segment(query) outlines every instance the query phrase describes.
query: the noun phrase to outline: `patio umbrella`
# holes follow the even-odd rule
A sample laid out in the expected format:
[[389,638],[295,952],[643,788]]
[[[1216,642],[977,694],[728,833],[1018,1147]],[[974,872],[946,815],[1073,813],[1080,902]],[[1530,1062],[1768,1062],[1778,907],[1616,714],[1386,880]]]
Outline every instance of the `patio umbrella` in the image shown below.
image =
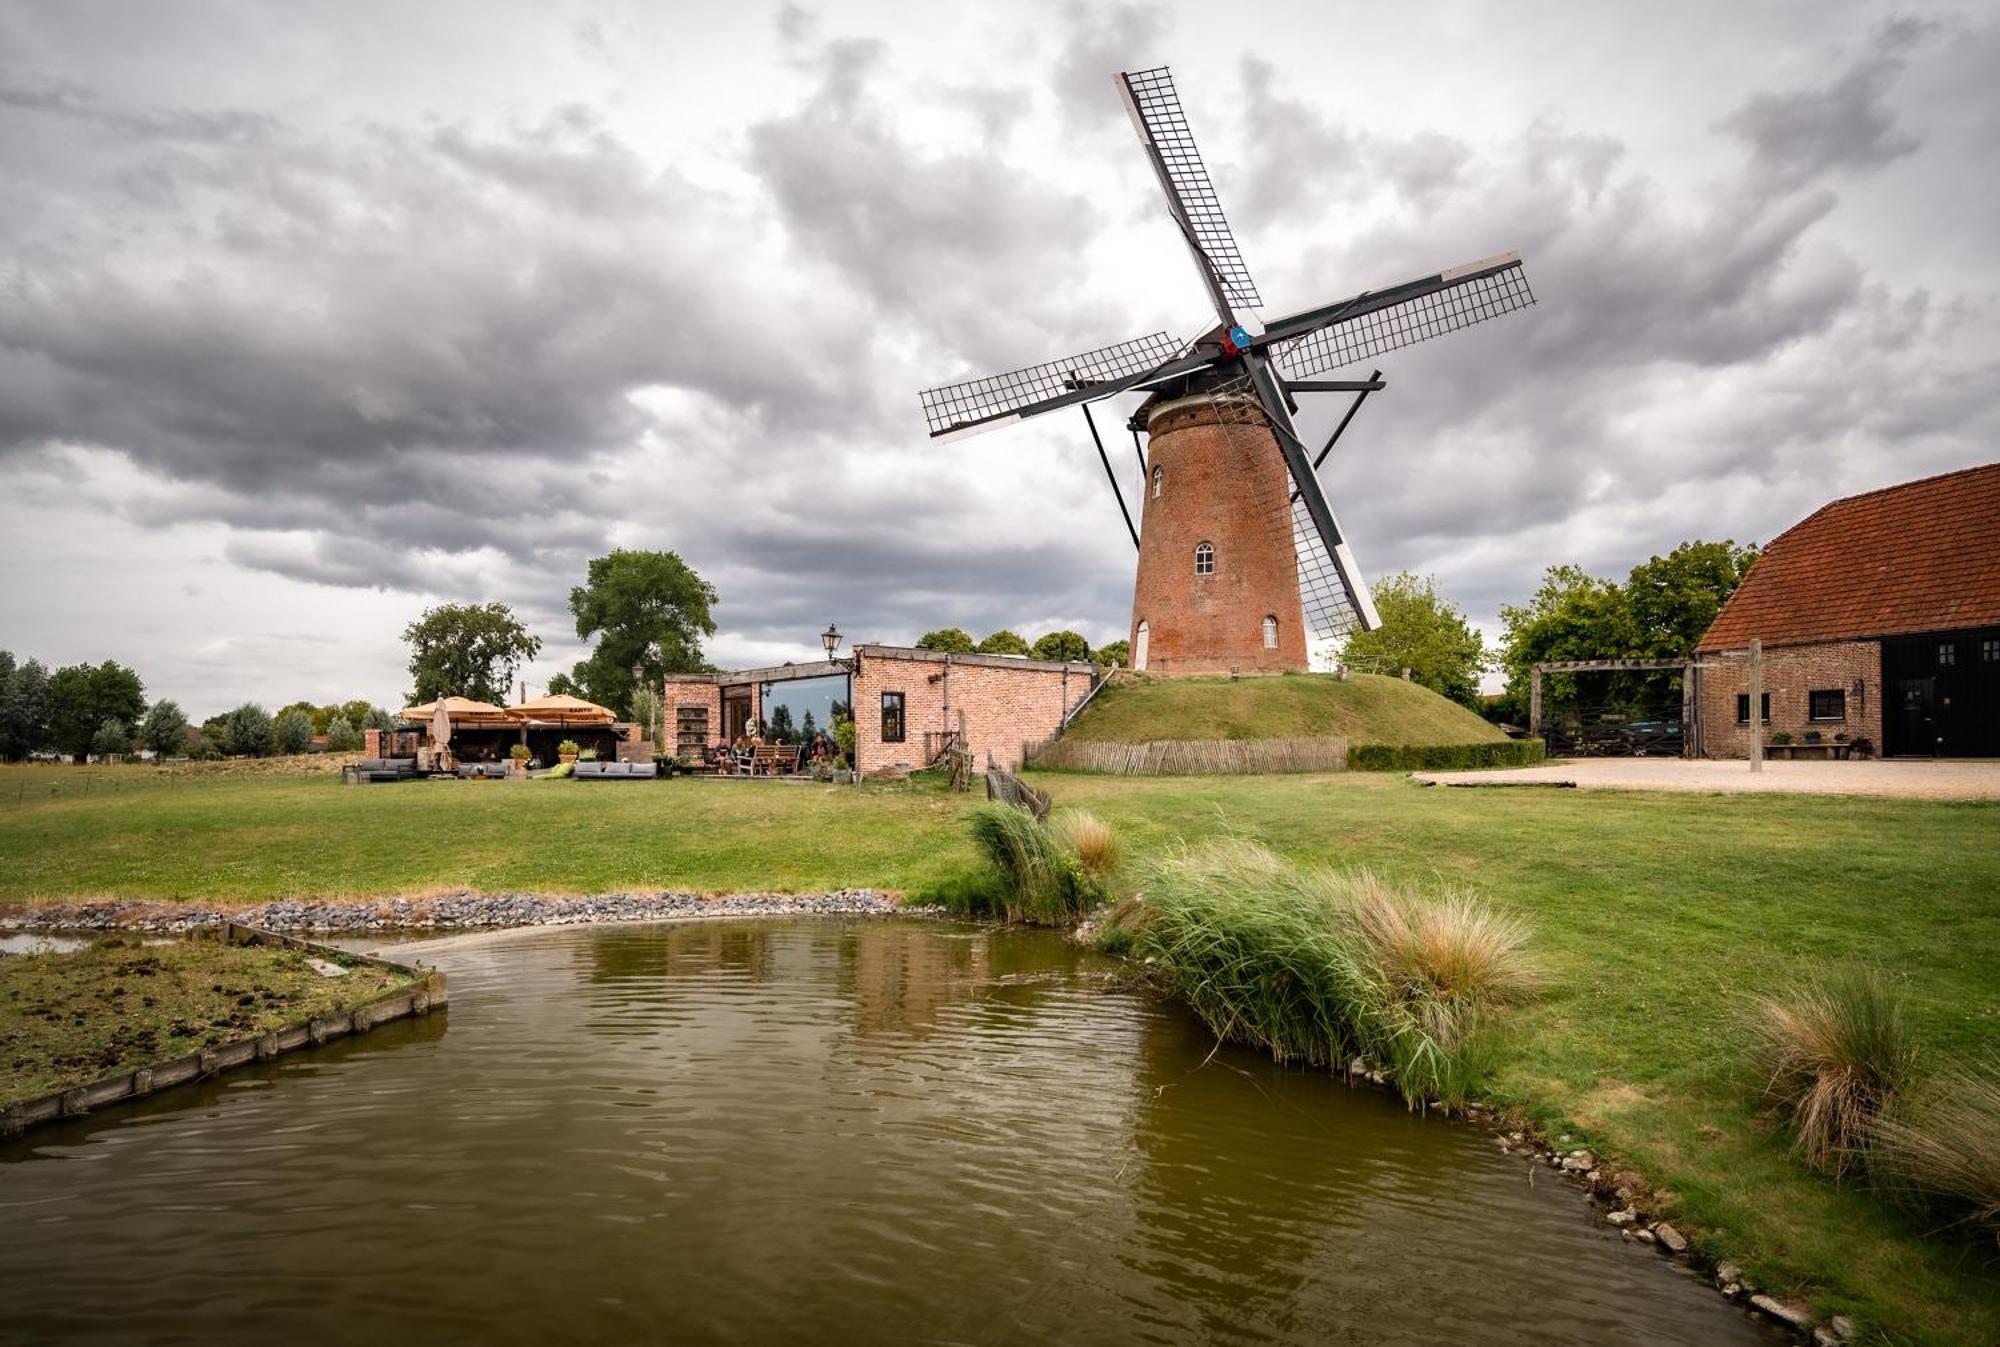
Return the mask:
[[448,750],[452,732],[452,720],[444,699],[439,699],[431,724],[431,734],[435,747],[441,751]]

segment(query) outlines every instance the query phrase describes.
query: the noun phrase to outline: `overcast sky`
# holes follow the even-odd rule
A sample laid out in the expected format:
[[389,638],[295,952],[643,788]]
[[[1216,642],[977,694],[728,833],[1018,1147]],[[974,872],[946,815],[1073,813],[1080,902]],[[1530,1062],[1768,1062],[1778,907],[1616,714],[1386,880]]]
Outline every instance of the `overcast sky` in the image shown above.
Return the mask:
[[[532,684],[579,656],[565,599],[591,557],[616,546],[674,548],[720,591],[711,657],[727,665],[812,657],[828,620],[855,638],[903,642],[936,625],[1125,635],[1133,555],[1080,416],[1068,413],[947,446],[927,441],[917,390],[1161,330],[1188,337],[1211,320],[1111,83],[1116,70],[1169,63],[1270,317],[1514,247],[1526,256],[1536,308],[1381,360],[1391,387],[1365,407],[1323,475],[1366,574],[1429,572],[1489,631],[1553,561],[1615,574],[1689,536],[1763,541],[1831,497],[1996,458],[2000,282],[2000,23],[1989,8],[1825,4],[1081,5],[31,4],[0,1],[0,645],[56,664],[116,657],[200,716],[243,700],[397,699],[408,686],[402,626],[439,600],[505,601],[548,643]],[[1328,407],[1306,412],[1307,438],[1331,427]]]

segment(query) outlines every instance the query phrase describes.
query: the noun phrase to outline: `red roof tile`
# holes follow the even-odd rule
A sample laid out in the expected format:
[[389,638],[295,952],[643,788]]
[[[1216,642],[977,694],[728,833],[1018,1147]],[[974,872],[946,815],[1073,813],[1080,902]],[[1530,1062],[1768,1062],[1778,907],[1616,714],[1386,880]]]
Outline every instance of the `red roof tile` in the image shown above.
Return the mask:
[[2000,625],[2000,463],[1993,463],[1834,501],[1771,541],[1697,646],[1702,651],[1742,648],[1754,637],[1772,645]]

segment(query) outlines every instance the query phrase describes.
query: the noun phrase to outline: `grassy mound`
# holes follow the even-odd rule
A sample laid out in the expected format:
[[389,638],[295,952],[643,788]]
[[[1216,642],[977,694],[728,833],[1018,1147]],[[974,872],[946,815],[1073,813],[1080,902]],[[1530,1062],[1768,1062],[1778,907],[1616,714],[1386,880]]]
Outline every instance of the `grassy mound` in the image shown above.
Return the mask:
[[1346,737],[1352,744],[1455,745],[1504,740],[1504,734],[1476,714],[1415,683],[1385,676],[1354,674],[1346,682],[1321,673],[1242,678],[1161,678],[1124,674],[1102,689],[1071,725],[1065,737],[1089,742],[1132,743],[1160,740],[1229,740]]

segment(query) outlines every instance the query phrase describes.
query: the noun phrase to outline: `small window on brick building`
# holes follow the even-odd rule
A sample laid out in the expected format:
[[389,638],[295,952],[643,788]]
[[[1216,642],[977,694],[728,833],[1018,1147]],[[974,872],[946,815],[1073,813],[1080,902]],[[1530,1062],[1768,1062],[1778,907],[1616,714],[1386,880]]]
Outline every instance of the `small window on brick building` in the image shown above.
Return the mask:
[[1939,667],[1949,667],[1956,665],[1956,649],[1955,644],[1948,642],[1938,644],[1937,653],[1937,663]]
[[1984,662],[2000,662],[2000,639],[1984,639],[1981,646],[1981,657]]
[[1151,480],[1151,494],[1154,499],[1160,498],[1163,488],[1164,472],[1163,467],[1156,466],[1152,469]]
[[883,743],[900,743],[906,741],[905,725],[904,692],[897,691],[881,693],[881,738]]
[[1265,649],[1276,649],[1278,645],[1278,619],[1273,615],[1266,615],[1262,621],[1263,644]]
[[[1736,694],[1736,722],[1741,726],[1749,723],[1749,694]],[[1762,694],[1760,706],[1761,722],[1765,724],[1770,723],[1770,694],[1767,692]]]
[[1213,574],[1215,569],[1215,550],[1210,542],[1202,542],[1195,548],[1195,574],[1200,575]]
[[1839,721],[1845,719],[1845,689],[1825,689],[1809,691],[1809,719],[1816,721]]

